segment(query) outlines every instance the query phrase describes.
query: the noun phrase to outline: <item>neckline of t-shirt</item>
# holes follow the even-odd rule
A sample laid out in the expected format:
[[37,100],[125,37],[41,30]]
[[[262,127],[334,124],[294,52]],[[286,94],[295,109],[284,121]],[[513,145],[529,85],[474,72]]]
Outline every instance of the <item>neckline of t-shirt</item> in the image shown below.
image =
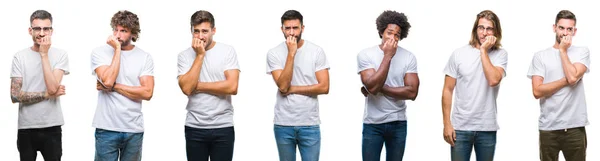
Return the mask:
[[138,49],[137,45],[133,45],[135,46],[130,50],[121,50],[122,55],[124,53],[132,53],[136,50]]

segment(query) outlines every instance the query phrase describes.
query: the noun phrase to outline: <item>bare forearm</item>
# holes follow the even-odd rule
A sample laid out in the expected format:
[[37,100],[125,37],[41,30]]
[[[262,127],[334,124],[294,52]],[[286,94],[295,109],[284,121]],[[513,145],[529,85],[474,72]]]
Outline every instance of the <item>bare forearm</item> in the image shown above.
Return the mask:
[[328,94],[329,90],[329,87],[325,84],[314,84],[316,85],[300,86],[291,86],[290,89],[289,93],[292,94],[297,94],[309,96],[315,96],[323,94]]
[[492,64],[487,52],[486,51],[482,51],[481,56],[482,65],[484,70],[484,74],[486,78],[487,81],[488,79],[488,84],[491,86],[497,86],[501,80],[502,78],[502,73]]
[[45,56],[42,56],[42,68],[44,77],[44,81],[46,86],[46,91],[50,94],[55,94],[58,90],[60,86],[60,82],[56,79],[50,65],[49,60],[47,55],[43,55]]
[[195,93],[206,93],[214,95],[236,95],[237,93],[237,84],[225,81],[220,81],[216,82],[198,82],[195,91]]
[[561,78],[561,79],[548,83],[544,84],[540,84],[539,86],[533,88],[534,96],[537,99],[544,97],[547,97],[552,95],[562,88],[568,85],[567,79],[565,78]]
[[183,93],[189,96],[190,95],[194,93],[197,86],[200,74],[201,68],[202,68],[204,55],[197,55],[197,56],[192,65],[192,66],[189,71],[185,74],[180,76],[179,83],[179,85]]
[[579,79],[577,76],[577,70],[573,64],[571,62],[566,52],[562,52],[560,53],[562,68],[563,66],[563,71],[568,83],[573,83],[573,84],[579,80]]
[[376,94],[381,91],[381,87],[382,89],[387,78],[388,73],[392,57],[386,56],[385,55],[379,67],[376,72],[364,81],[364,85],[366,86],[368,91],[372,94]]
[[120,56],[121,52],[120,49],[116,49],[114,52],[114,54],[110,65],[101,73],[97,73],[101,79],[103,84],[108,88],[112,88],[116,81],[116,79],[119,73],[120,67]]
[[115,84],[114,89],[115,91],[124,96],[130,99],[138,101],[145,100],[149,100],[151,99],[153,94],[153,90],[151,87],[137,86],[129,86],[121,84]]
[[450,117],[452,100],[453,92],[451,91],[445,90],[443,91],[442,100],[442,104],[443,122],[444,126],[450,126],[452,125]]
[[381,91],[385,95],[391,96],[397,99],[406,100],[415,100],[418,94],[418,90],[417,87],[412,86],[392,87],[384,86]]
[[284,68],[281,73],[279,77],[276,82],[277,85],[280,91],[285,93],[286,91],[287,93],[291,85],[291,82],[293,73],[294,57],[296,55],[292,54],[288,54]]

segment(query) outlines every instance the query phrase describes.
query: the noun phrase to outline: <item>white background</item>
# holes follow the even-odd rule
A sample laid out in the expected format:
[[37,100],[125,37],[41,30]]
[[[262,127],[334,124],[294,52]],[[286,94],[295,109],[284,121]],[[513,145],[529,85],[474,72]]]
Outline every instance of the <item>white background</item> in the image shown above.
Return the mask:
[[[320,97],[322,143],[321,161],[350,161],[361,160],[361,139],[364,98],[359,92],[360,82],[356,70],[356,56],[360,50],[380,43],[374,21],[380,13],[387,9],[406,13],[412,26],[408,36],[398,44],[414,53],[417,58],[421,85],[417,100],[408,104],[408,134],[404,160],[449,160],[449,145],[444,142],[442,135],[441,94],[444,76],[442,71],[452,51],[468,43],[470,33],[476,14],[485,9],[493,10],[500,18],[504,36],[502,42],[509,55],[507,75],[502,81],[498,101],[498,121],[501,128],[498,133],[495,159],[501,161],[526,161],[539,160],[538,147],[538,127],[539,105],[532,95],[530,81],[526,76],[534,52],[550,47],[555,42],[552,27],[556,14],[562,9],[568,9],[576,13],[578,31],[573,45],[590,46],[592,64],[600,63],[598,42],[599,14],[591,0],[551,1],[481,1],[405,0],[341,2],[308,0],[300,1],[256,1],[228,0],[214,1],[200,0],[151,2],[147,1],[116,1],[112,0],[92,1],[65,0],[57,1],[2,1],[0,7],[1,25],[0,52],[0,75],[6,79],[0,79],[0,118],[0,160],[19,160],[16,146],[18,106],[9,100],[10,68],[13,54],[33,44],[27,31],[31,13],[37,9],[46,9],[54,16],[52,46],[66,50],[69,56],[71,73],[63,79],[67,94],[61,98],[65,121],[63,128],[63,161],[94,160],[94,128],[90,127],[96,106],[97,94],[90,67],[90,54],[92,49],[103,44],[111,32],[110,19],[116,11],[126,9],[135,13],[140,17],[141,29],[140,39],[134,44],[153,55],[155,63],[155,87],[153,100],[144,103],[145,131],[142,159],[154,161],[175,161],[186,160],[184,133],[185,107],[187,99],[180,91],[176,79],[177,54],[190,46],[191,38],[189,19],[194,12],[201,9],[211,11],[216,19],[217,32],[213,40],[231,45],[236,49],[241,69],[240,83],[238,95],[233,97],[236,138],[234,160],[279,160],[273,133],[273,107],[275,103],[276,87],[270,75],[265,74],[266,54],[269,49],[284,41],[280,28],[280,17],[287,9],[296,9],[304,15],[305,30],[303,38],[320,46],[324,49],[331,67],[330,73],[331,85],[329,94]],[[591,69],[591,73],[584,76],[590,125],[587,129],[588,141],[588,160],[600,160],[600,142],[598,86],[593,83],[600,81],[597,70]]]

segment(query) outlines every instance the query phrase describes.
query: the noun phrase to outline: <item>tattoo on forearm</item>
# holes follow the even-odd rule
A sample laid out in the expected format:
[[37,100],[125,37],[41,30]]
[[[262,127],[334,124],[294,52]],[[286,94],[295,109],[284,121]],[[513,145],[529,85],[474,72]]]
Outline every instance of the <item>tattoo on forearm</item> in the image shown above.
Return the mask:
[[11,99],[13,103],[20,102],[18,98],[19,97],[22,84],[22,78],[11,78]]
[[46,99],[44,96],[46,92],[25,92],[21,91],[22,83],[22,78],[12,78],[11,81],[11,98],[13,102],[14,103],[19,102],[23,104],[32,104],[40,102]]

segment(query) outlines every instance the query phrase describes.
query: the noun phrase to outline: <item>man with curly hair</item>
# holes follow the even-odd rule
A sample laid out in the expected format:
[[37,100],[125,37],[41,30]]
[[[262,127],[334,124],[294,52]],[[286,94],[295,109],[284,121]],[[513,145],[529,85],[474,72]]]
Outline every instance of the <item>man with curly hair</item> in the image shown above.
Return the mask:
[[13,58],[11,76],[11,98],[13,103],[19,103],[18,116],[18,123],[17,146],[20,156],[20,161],[35,161],[37,156],[37,152],[40,151],[45,161],[60,161],[62,154],[62,126],[64,122],[60,101],[60,97],[65,94],[65,86],[61,85],[62,77],[69,74],[69,66],[67,53],[63,50],[53,47],[51,42],[53,30],[52,25],[53,18],[51,14],[44,10],[37,10],[32,13],[30,17],[30,26],[28,30],[33,39],[33,46],[24,49],[16,53]]
[[280,159],[282,161],[291,161],[296,159],[296,148],[297,146],[303,161],[318,161],[320,152],[321,139],[318,95],[328,94],[329,90],[329,65],[327,61],[326,56],[322,48],[311,42],[305,40],[301,37],[304,29],[303,20],[303,16],[297,10],[288,10],[281,16],[281,30],[286,40],[268,51],[267,56],[267,74],[271,74],[279,90],[277,94],[274,112],[274,132]]
[[144,129],[143,122],[143,116],[141,111],[142,105],[142,100],[150,100],[153,94],[154,82],[153,72],[154,68],[153,60],[150,54],[149,54],[133,44],[139,37],[140,29],[138,15],[128,11],[125,10],[117,12],[112,18],[111,25],[113,32],[106,41],[107,45],[100,46],[92,51],[91,62],[92,74],[97,77],[98,103],[93,122],[95,128],[96,146],[95,161],[114,161],[118,159],[126,161],[137,161],[141,160]]
[[394,11],[384,11],[376,20],[376,24],[381,43],[363,50],[357,56],[358,71],[363,85],[361,91],[365,97],[365,110],[363,122],[362,155],[363,161],[379,161],[383,145],[385,144],[386,150],[386,160],[391,161],[401,161],[403,158],[407,133],[406,100],[415,100],[418,94],[419,82],[416,57],[409,51],[404,48],[398,46],[398,42],[407,37],[409,30],[411,26],[404,14]]
[[[442,102],[443,122],[444,126],[443,135],[446,142],[451,145],[451,161],[469,161],[473,147],[475,150],[477,161],[493,161],[496,142],[496,132],[499,128],[497,121],[497,108],[496,100],[499,89],[499,85],[502,79],[506,75],[505,71],[507,66],[507,52],[501,48],[502,31],[499,19],[497,15],[491,11],[485,10],[477,14],[472,30],[469,44],[455,50],[450,57],[444,70],[445,78],[445,82],[443,87]],[[452,111],[452,116],[450,116],[452,104],[452,97],[456,86],[456,93],[455,101]]]

